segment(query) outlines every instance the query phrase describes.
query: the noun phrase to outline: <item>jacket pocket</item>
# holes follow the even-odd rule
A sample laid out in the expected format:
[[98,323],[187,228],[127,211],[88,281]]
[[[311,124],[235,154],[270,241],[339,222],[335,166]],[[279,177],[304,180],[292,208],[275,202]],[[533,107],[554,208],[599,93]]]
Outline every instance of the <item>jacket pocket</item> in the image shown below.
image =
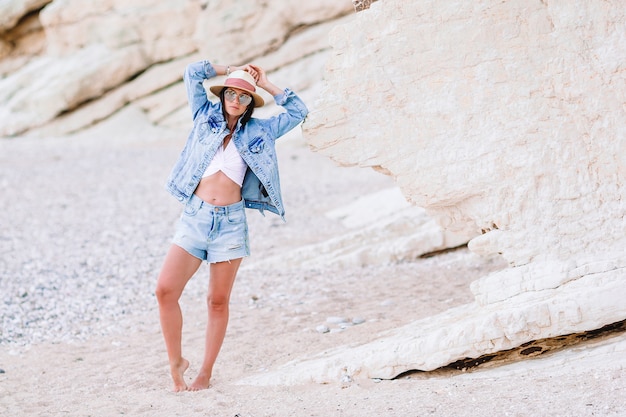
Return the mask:
[[221,121],[211,116],[197,121],[196,133],[196,137],[201,143],[205,143],[210,142],[212,138],[220,132],[221,128]]
[[248,148],[252,154],[253,153],[257,154],[263,152],[263,151],[265,147],[265,140],[262,136],[258,136],[253,139],[253,140],[249,142],[248,147]]

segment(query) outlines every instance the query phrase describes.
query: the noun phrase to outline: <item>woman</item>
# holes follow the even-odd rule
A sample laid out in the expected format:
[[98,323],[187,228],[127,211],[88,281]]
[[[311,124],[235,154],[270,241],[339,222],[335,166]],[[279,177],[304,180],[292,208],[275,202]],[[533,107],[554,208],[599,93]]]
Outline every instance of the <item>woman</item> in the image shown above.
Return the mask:
[[[234,281],[243,257],[249,256],[248,231],[244,207],[270,211],[284,217],[275,146],[275,140],[302,122],[309,112],[301,99],[288,89],[283,90],[269,81],[263,68],[250,64],[237,67],[213,65],[206,60],[188,65],[184,78],[193,119],[193,127],[182,152],[171,173],[167,183],[167,190],[185,204],[172,244],[167,254],[158,279],[156,290],[162,330],[164,336],[175,391],[207,389],[209,385],[213,367],[225,335],[229,313],[229,300]],[[182,356],[181,338],[182,328],[182,316],[179,299],[187,282],[198,269],[204,259],[211,264],[207,301],[208,311],[204,359],[197,376],[188,387],[183,376],[190,363]],[[256,92],[256,86],[268,92],[287,111],[267,119],[251,118],[254,108],[263,106],[264,101]],[[221,99],[217,104],[209,101],[202,82],[218,75],[228,76],[223,84],[210,87],[211,92]]]

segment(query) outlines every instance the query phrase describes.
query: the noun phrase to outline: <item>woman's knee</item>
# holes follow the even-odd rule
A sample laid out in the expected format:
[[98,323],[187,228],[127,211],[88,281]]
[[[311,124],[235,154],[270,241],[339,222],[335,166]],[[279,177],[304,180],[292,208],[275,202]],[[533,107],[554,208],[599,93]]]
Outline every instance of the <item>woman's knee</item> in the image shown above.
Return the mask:
[[229,298],[227,295],[215,294],[211,294],[207,296],[207,305],[210,310],[215,311],[224,311],[228,308],[229,302]]
[[160,281],[156,285],[155,293],[157,300],[159,304],[176,301],[177,302],[182,292],[177,288],[167,285]]

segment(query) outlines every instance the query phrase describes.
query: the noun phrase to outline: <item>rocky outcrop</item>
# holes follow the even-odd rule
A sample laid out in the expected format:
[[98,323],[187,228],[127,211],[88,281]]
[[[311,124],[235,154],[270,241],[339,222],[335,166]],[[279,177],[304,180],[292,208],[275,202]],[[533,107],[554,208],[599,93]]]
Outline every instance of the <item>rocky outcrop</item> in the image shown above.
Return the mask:
[[407,198],[430,214],[448,230],[475,235],[468,245],[479,254],[500,254],[511,266],[472,283],[475,302],[395,330],[376,342],[337,351],[310,361],[292,363],[283,370],[247,382],[254,383],[290,382],[313,379],[321,383],[359,376],[387,379],[410,369],[431,370],[459,359],[516,347],[528,341],[598,328],[626,318],[623,302],[626,292],[626,143],[623,98],[626,93],[624,30],[626,8],[594,0],[586,0],[575,5],[546,1],[516,3],[485,0],[477,2],[410,2],[387,0],[359,13],[354,21],[336,28],[331,34],[332,51],[322,97],[303,127],[309,145],[340,163],[374,168],[393,176]]
[[[310,57],[328,49],[326,38],[331,26],[327,23],[354,11],[350,3],[327,0],[312,5],[296,3],[287,7],[280,1],[207,2],[198,0],[172,1],[143,0],[130,3],[120,0],[104,0],[87,7],[79,0],[32,1],[28,2],[14,0],[2,3],[7,12],[0,22],[0,73],[3,77],[0,81],[0,136],[65,134],[79,130],[105,119],[124,106],[137,103],[150,114],[150,120],[167,125],[176,124],[176,112],[186,104],[175,98],[171,105],[161,100],[173,96],[164,91],[181,80],[184,67],[189,60],[204,58],[223,63],[241,63],[257,59],[274,70],[303,66]],[[311,86],[311,72],[298,70],[300,83]],[[308,67],[319,69],[324,65],[322,60]],[[45,5],[38,13],[28,15]],[[321,78],[318,70],[314,80]]]
[[398,188],[394,187],[362,196],[346,206],[341,206],[327,213],[327,217],[341,222],[344,232],[323,241],[293,249],[255,262],[254,267],[271,266],[278,269],[287,267],[310,268],[314,269],[327,266],[348,268],[411,261],[423,256],[443,250],[465,245],[473,235],[454,233],[443,229],[421,208],[408,203]]
[[46,36],[46,48],[43,54],[0,81],[0,99],[4,104],[0,111],[0,117],[3,121],[1,135],[15,135],[46,124],[61,114],[70,112],[85,103],[96,100],[157,63],[172,60],[179,56],[192,53],[195,49],[193,42],[188,41],[193,32],[184,16],[199,9],[198,5],[193,2],[162,2],[157,6],[148,1],[141,5],[113,0],[98,2],[96,7],[85,8],[83,2],[75,0],[58,0],[51,3],[38,14]]

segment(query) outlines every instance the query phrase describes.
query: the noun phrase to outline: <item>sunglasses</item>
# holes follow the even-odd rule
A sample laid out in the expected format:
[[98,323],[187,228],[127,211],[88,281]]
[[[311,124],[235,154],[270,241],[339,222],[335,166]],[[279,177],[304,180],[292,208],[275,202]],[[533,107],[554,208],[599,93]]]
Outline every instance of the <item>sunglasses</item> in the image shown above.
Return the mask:
[[250,95],[243,93],[239,94],[235,91],[231,89],[226,89],[224,93],[224,95],[225,99],[231,102],[233,102],[238,98],[239,103],[244,106],[245,106],[249,105],[252,101],[252,97]]

